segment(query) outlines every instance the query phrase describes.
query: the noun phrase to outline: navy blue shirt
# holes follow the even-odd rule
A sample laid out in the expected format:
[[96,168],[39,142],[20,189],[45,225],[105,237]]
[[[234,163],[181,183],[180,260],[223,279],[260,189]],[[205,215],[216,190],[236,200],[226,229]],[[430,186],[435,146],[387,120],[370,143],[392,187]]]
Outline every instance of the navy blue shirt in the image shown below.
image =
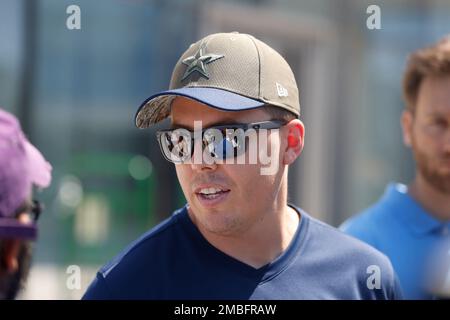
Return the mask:
[[301,215],[299,226],[289,246],[280,256],[270,263],[260,268],[254,268],[220,251],[207,241],[192,222],[185,206],[177,211],[170,217],[145,234],[122,253],[101,269],[82,299],[393,299],[401,297],[399,286],[389,260],[382,254],[373,248],[311,217],[299,208],[295,208]]

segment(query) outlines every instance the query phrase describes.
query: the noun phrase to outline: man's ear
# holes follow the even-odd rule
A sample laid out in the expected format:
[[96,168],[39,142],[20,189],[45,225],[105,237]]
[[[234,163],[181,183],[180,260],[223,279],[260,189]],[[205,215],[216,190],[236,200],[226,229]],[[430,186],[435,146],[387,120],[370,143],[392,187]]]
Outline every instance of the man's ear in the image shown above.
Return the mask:
[[401,124],[403,135],[403,140],[404,144],[408,147],[411,147],[412,143],[412,130],[414,118],[414,116],[410,110],[405,110],[402,112],[401,119]]
[[287,133],[286,138],[287,143],[284,151],[283,160],[283,165],[288,165],[294,162],[301,153],[303,149],[304,143],[304,139],[305,129],[303,123],[298,119],[293,119],[289,123],[285,125],[286,133]]
[[4,239],[2,246],[2,256],[0,257],[1,261],[2,268],[5,268],[7,273],[13,273],[17,271],[18,267],[18,257],[22,241],[18,239]]

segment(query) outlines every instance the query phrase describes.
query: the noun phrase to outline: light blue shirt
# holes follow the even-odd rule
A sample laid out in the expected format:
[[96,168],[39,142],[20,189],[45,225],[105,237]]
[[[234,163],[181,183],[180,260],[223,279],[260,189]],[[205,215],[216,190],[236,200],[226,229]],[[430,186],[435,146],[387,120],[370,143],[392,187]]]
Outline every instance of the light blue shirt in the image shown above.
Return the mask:
[[349,234],[371,245],[385,254],[389,257],[399,278],[405,299],[423,299],[432,298],[425,287],[428,275],[426,271],[429,267],[431,256],[437,247],[449,237],[450,222],[442,222],[433,217],[417,202],[409,195],[406,185],[390,183],[387,187],[384,194],[379,201],[362,212],[351,218],[341,225],[340,229]]

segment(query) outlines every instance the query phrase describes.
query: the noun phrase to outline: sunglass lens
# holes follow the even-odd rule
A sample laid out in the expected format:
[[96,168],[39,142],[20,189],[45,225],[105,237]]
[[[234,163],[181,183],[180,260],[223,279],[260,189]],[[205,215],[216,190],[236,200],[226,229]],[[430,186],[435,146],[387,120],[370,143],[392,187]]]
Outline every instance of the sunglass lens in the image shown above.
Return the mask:
[[191,154],[191,142],[190,136],[188,137],[176,131],[164,132],[160,139],[161,148],[165,156],[168,160],[177,163],[187,161]]

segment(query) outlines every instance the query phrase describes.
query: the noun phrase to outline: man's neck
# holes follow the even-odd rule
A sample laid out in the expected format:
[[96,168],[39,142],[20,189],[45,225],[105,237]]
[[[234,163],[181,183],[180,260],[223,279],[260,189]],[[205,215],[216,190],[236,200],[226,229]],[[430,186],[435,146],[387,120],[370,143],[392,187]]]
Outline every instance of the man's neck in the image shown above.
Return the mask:
[[275,259],[285,251],[291,242],[299,225],[300,215],[297,211],[290,207],[285,203],[283,207],[272,209],[264,217],[268,217],[246,231],[238,235],[228,235],[226,236],[210,233],[198,226],[200,231],[206,239],[209,242],[215,247],[228,255],[256,269],[261,267],[269,263]]
[[442,192],[436,189],[423,178],[419,172],[412,184],[408,187],[408,191],[411,196],[424,207],[429,214],[439,220],[444,221],[450,221],[450,195]]

